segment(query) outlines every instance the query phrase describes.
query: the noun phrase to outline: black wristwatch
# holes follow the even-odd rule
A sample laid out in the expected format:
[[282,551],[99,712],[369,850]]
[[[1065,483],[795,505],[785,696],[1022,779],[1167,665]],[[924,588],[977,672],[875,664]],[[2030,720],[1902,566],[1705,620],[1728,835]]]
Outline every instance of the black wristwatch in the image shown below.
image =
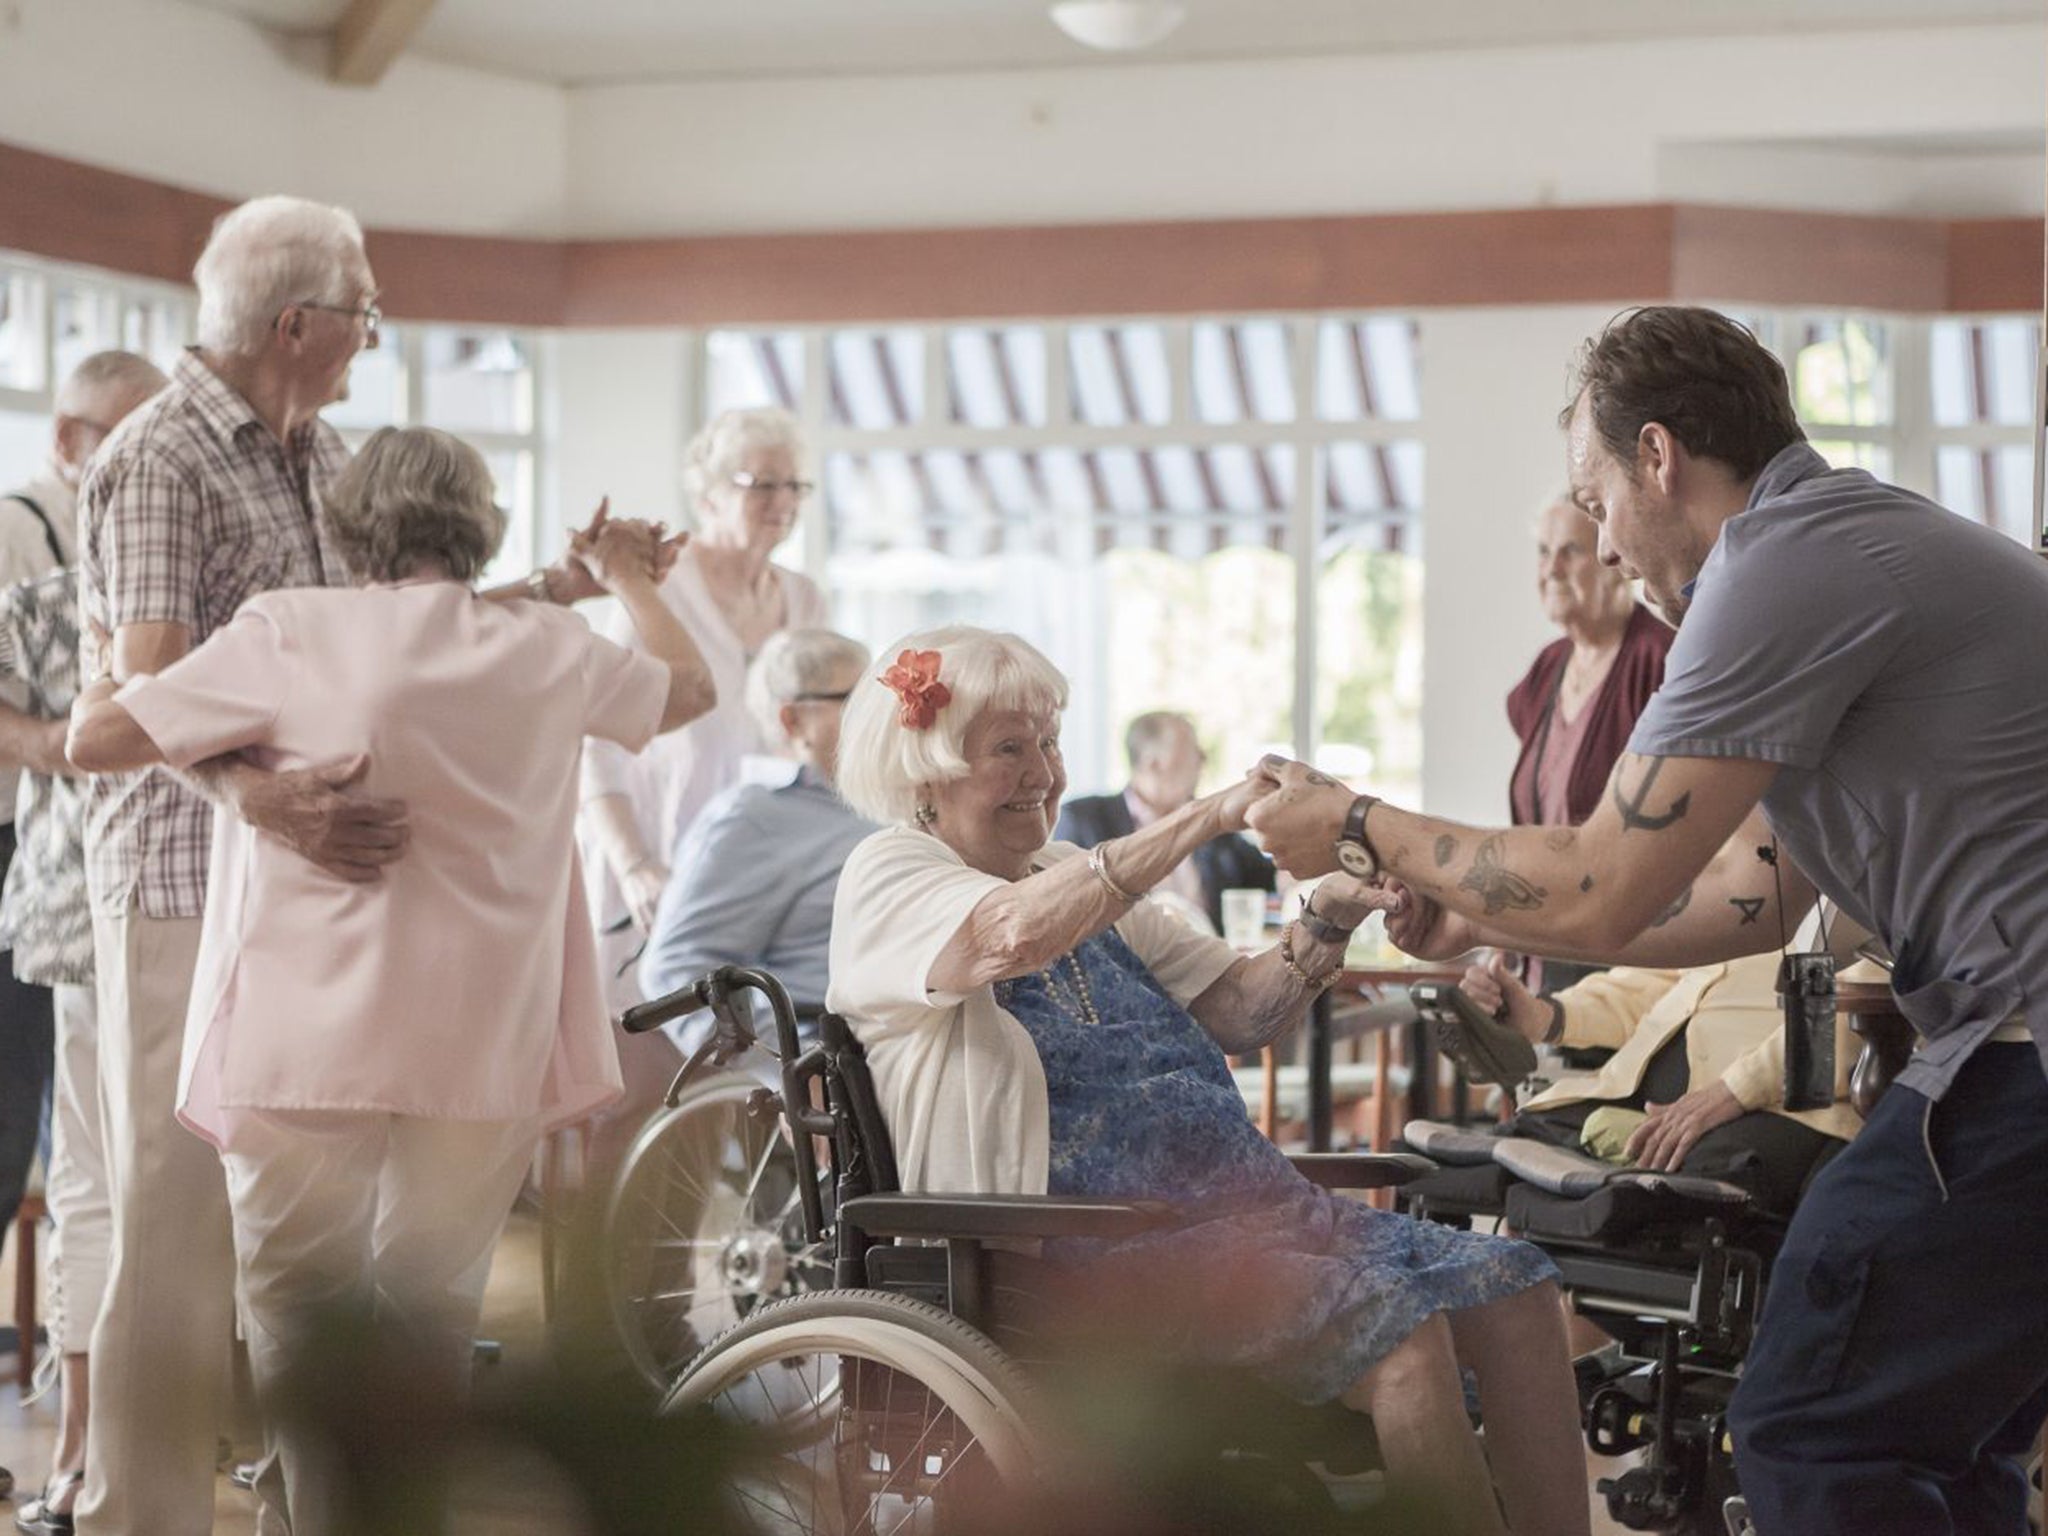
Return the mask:
[[1380,802],[1380,797],[1362,793],[1351,804],[1341,832],[1334,846],[1334,856],[1343,872],[1357,879],[1369,881],[1376,879],[1380,873],[1380,862],[1366,835],[1365,822],[1370,809]]

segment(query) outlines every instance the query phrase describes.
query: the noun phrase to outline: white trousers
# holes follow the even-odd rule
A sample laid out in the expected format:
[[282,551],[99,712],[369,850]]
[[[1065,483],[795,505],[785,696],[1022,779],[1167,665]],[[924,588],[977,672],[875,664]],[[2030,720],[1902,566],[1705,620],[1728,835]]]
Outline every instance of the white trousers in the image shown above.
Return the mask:
[[225,1182],[217,1153],[173,1118],[180,1053],[201,925],[198,918],[151,918],[131,910],[119,916],[94,915],[100,1032],[99,1091],[112,1219],[112,1242],[104,1304],[91,1337],[92,1374],[87,1475],[76,1515],[80,1536],[211,1536],[217,1436],[222,1423],[233,1326],[233,1257]]
[[[337,1322],[372,1305],[381,1317],[400,1323],[420,1350],[419,1379],[423,1390],[441,1382],[461,1390],[492,1254],[539,1142],[537,1121],[458,1121],[368,1112],[280,1111],[235,1112],[224,1151],[252,1372],[260,1400],[270,1405],[322,1321]],[[322,1536],[345,1529],[337,1466],[322,1437],[287,1417],[266,1415],[266,1454],[256,1481],[263,1508],[258,1530]]]
[[59,985],[53,989],[55,1020],[55,1067],[52,1091],[52,1152],[46,1180],[47,1201],[54,1225],[50,1266],[51,1336],[60,1354],[87,1353],[106,1287],[112,1227],[98,1089],[99,1044],[96,999],[91,986]]

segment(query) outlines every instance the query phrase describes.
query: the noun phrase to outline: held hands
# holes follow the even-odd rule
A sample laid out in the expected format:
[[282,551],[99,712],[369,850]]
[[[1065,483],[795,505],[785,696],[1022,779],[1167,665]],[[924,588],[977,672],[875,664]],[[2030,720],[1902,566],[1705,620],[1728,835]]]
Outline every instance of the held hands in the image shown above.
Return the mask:
[[1417,959],[1450,960],[1469,952],[1480,943],[1479,933],[1467,919],[1447,911],[1433,899],[1414,890],[1395,878],[1383,882],[1392,903],[1387,907],[1386,929],[1389,939],[1401,950]]
[[1247,808],[1246,824],[1261,837],[1265,850],[1283,870],[1299,879],[1325,874],[1336,867],[1334,847],[1356,793],[1351,788],[1303,763],[1269,755],[1251,772],[1268,783],[1271,788]]
[[687,532],[666,537],[665,525],[634,519],[611,519],[608,496],[601,501],[587,526],[571,531],[568,551],[546,569],[549,594],[559,603],[568,604],[614,592],[620,583],[631,583],[636,573],[656,585],[665,577],[688,539]]
[[1252,806],[1272,792],[1273,783],[1255,768],[1248,772],[1245,778],[1207,797],[1217,816],[1217,830],[1218,834],[1240,832],[1247,826],[1247,813]]
[[1484,964],[1469,966],[1461,982],[1461,989],[1485,1012],[1502,1020],[1533,1043],[1541,1043],[1550,1023],[1550,1009],[1515,976],[1505,956],[1496,952]]
[[1632,1134],[1624,1150],[1638,1167],[1660,1171],[1676,1171],[1705,1132],[1733,1121],[1744,1112],[1742,1105],[1726,1084],[1719,1079],[1668,1104],[1647,1103],[1645,1119]]

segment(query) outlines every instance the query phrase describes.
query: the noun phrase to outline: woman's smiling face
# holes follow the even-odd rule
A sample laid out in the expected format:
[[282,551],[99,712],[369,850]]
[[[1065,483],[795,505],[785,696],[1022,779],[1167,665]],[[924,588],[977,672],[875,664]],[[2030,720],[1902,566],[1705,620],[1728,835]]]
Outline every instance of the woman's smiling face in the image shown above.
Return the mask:
[[1067,780],[1058,738],[1059,718],[1056,712],[989,709],[973,720],[962,743],[969,772],[935,787],[930,799],[937,813],[931,829],[971,867],[1006,878],[1020,878],[1029,872],[1031,858],[1050,838]]

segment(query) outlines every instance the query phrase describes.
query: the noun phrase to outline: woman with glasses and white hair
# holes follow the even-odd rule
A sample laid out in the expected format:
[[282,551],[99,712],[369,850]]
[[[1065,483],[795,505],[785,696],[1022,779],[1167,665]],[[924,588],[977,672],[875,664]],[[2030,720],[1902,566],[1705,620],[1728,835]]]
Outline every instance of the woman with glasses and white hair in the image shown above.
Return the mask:
[[[585,754],[583,793],[590,830],[603,864],[599,915],[608,925],[624,912],[644,934],[649,930],[683,831],[715,794],[737,781],[741,759],[764,741],[744,702],[746,670],[773,633],[786,628],[817,627],[827,622],[826,601],[813,581],[770,560],[793,528],[801,503],[811,490],[796,422],[787,411],[767,408],[725,411],[700,432],[688,448],[684,485],[697,523],[689,543],[660,587],[663,600],[690,631],[710,669],[717,691],[717,704],[687,730],[662,739],[637,756],[609,743],[593,742]],[[630,648],[635,642],[630,627],[615,621],[605,633]]]
[[[1113,1336],[1245,1370],[1297,1401],[1342,1403],[1369,1412],[1391,1483],[1437,1505],[1432,1529],[1467,1536],[1516,1536],[1583,1536],[1590,1525],[1577,1408],[1554,1265],[1530,1245],[1435,1225],[1332,1196],[1309,1182],[1251,1124],[1223,1054],[1251,1051],[1292,1028],[1340,970],[1349,933],[1380,901],[1370,887],[1341,874],[1325,881],[1275,947],[1251,957],[1170,917],[1142,896],[1210,838],[1244,829],[1246,811],[1271,785],[1253,776],[1086,851],[1048,842],[1067,780],[1058,741],[1067,683],[1043,656],[1017,637],[959,626],[905,638],[885,672],[860,684],[846,708],[839,781],[851,805],[884,824],[849,859],[837,889],[828,1002],[863,1042],[906,1190],[1158,1199],[1178,1207],[1178,1223],[1128,1240],[1048,1242],[1044,1256],[1106,1315]],[[1475,1370],[1487,1435],[1484,1455],[1467,1417],[1459,1364]]]
[[[547,602],[483,600],[471,585],[501,544],[505,523],[480,454],[440,431],[376,432],[323,501],[323,531],[358,585],[266,592],[163,672],[92,684],[75,705],[69,745],[73,764],[91,773],[197,762],[240,751],[273,768],[349,768],[365,793],[402,800],[409,808],[410,846],[371,883],[349,883],[230,817],[218,818],[178,1096],[179,1119],[221,1150],[258,1389],[274,1395],[294,1353],[330,1314],[395,1313],[423,1342],[421,1389],[459,1387],[492,1251],[543,1129],[584,1117],[619,1094],[620,1083],[573,846],[580,751],[586,734],[636,748],[708,707],[710,680],[690,636],[658,597],[659,529],[604,520],[571,543],[588,576],[619,600],[641,644],[633,652],[595,636],[580,619]],[[356,1528],[331,1481],[333,1459],[287,1415],[274,1422],[258,1489],[277,1526],[301,1536]]]

